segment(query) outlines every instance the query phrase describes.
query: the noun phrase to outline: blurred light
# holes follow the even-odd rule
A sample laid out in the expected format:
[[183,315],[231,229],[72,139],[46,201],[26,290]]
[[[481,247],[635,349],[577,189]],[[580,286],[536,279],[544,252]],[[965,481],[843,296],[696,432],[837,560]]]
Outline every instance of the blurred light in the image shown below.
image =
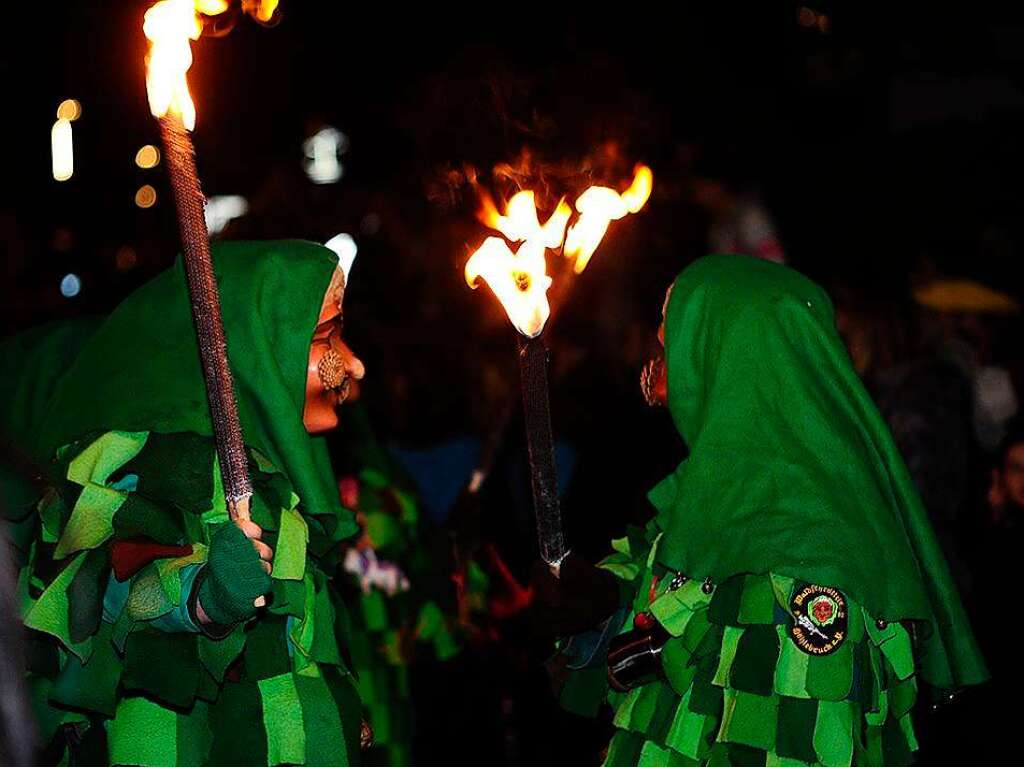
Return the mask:
[[72,126],[68,119],[58,119],[54,124],[51,131],[52,172],[53,178],[58,181],[65,181],[71,178],[74,172]]
[[81,103],[74,99],[65,99],[58,107],[56,114],[57,118],[72,122],[78,119],[81,115]]
[[360,229],[363,234],[374,236],[381,228],[381,219],[379,215],[375,213],[368,213],[362,220],[360,224]]
[[153,145],[147,144],[139,149],[135,157],[135,162],[138,167],[144,169],[149,169],[155,167],[160,161],[161,156],[158,148]]
[[817,18],[817,14],[811,9],[805,6],[799,8],[797,16],[798,23],[802,26],[810,28],[815,25]]
[[134,248],[128,245],[124,245],[118,249],[115,255],[115,262],[116,268],[120,271],[126,271],[135,267],[138,261],[137,254]]
[[340,233],[326,242],[325,246],[333,251],[337,254],[340,266],[345,276],[347,284],[351,268],[358,251],[356,243],[353,237],[346,233]]
[[830,28],[830,19],[826,14],[822,13],[817,16],[817,26],[819,31],[823,34],[827,34]]
[[265,23],[271,21],[278,6],[280,0],[255,0],[257,7],[255,13],[257,19],[261,22]]
[[146,184],[139,188],[135,195],[135,204],[140,208],[147,209],[151,207],[156,203],[157,195],[155,188],[151,185]]
[[67,298],[71,298],[78,295],[81,290],[82,284],[79,276],[73,273],[68,273],[61,279],[60,286],[60,291],[63,296]]
[[304,161],[304,169],[311,182],[318,184],[327,184],[336,183],[343,176],[343,167],[340,161],[340,155],[347,151],[349,144],[348,137],[336,128],[329,126],[323,128],[303,143]]
[[220,233],[231,220],[245,215],[248,211],[248,203],[245,197],[237,195],[220,195],[207,198],[205,210],[205,216],[208,233],[212,236]]

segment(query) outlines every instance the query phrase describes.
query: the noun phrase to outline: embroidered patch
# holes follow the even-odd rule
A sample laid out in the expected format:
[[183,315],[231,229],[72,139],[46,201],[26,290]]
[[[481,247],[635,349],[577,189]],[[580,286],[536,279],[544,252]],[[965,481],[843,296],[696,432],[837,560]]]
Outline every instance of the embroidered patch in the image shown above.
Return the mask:
[[796,589],[790,603],[790,609],[795,622],[790,628],[790,637],[799,648],[807,654],[820,656],[832,653],[843,643],[847,634],[847,608],[845,598],[836,588],[808,584]]

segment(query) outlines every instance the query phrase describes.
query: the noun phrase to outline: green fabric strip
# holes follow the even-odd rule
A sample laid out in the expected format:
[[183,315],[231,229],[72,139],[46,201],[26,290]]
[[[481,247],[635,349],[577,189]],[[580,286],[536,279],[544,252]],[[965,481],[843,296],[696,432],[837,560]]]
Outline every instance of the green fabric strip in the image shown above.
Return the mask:
[[777,732],[774,752],[780,757],[808,763],[817,763],[818,757],[814,745],[814,734],[818,716],[818,701],[780,697]]
[[207,760],[212,740],[212,734],[209,722],[209,706],[201,701],[197,701],[190,712],[177,715],[177,730],[176,734],[177,754],[176,767],[205,767],[209,764]]
[[278,676],[258,681],[258,685],[262,703],[263,721],[267,742],[267,764],[271,767],[282,764],[304,764],[306,760],[306,742],[302,707],[294,677],[290,672]]
[[719,742],[736,743],[765,751],[775,750],[779,700],[776,696],[761,696],[727,688],[724,692],[724,708],[718,736]]
[[55,637],[82,662],[87,662],[92,650],[92,639],[88,638],[76,643],[70,637],[68,590],[72,581],[86,559],[86,553],[79,553],[60,573],[43,593],[28,612],[24,620],[26,627],[49,634]]
[[342,724],[336,704],[324,679],[319,674],[312,676],[295,674],[294,679],[295,687],[301,704],[305,743],[307,743],[305,763],[307,767],[348,767],[349,762],[347,756]]
[[292,580],[302,580],[305,571],[306,561],[306,551],[308,540],[308,526],[296,508],[281,510],[279,535],[274,555],[272,577],[277,579]]
[[764,696],[772,695],[774,688],[774,678],[780,654],[780,641],[774,626],[770,625],[756,624],[747,627],[737,644],[736,653],[728,678],[730,686],[738,690]]
[[241,626],[237,626],[230,634],[221,639],[214,640],[205,636],[200,636],[198,640],[199,656],[203,665],[217,682],[221,682],[227,669],[241,653],[246,644],[246,634]]
[[64,667],[54,681],[49,698],[52,702],[68,708],[98,713],[111,718],[115,714],[117,703],[117,690],[121,677],[121,663],[110,640],[112,625],[103,621],[96,636],[93,653],[85,665],[74,654],[67,657]]
[[107,730],[109,755],[111,764],[151,767],[178,767],[177,736],[177,715],[172,711],[142,697],[124,698],[119,704],[115,717],[109,724]]
[[727,687],[729,683],[729,678],[733,662],[735,658],[740,640],[746,627],[726,626],[723,636],[718,666],[712,683],[720,687]]
[[122,683],[126,690],[144,693],[149,697],[180,708],[185,708],[193,702],[199,682],[199,663],[197,639],[196,634],[168,633],[153,630],[147,630],[130,633],[125,646],[124,668]]
[[788,627],[780,625],[775,628],[779,636],[780,648],[779,660],[775,670],[774,685],[774,691],[780,695],[796,698],[807,698],[811,697],[807,691],[806,681],[810,660],[810,655],[804,652],[789,638]]
[[104,434],[89,445],[69,463],[67,477],[84,487],[63,530],[54,553],[54,559],[61,559],[74,552],[99,546],[113,534],[112,522],[114,515],[128,494],[104,486],[110,475],[141,451],[146,442],[148,432],[127,432],[111,431]]
[[814,730],[814,746],[820,762],[826,767],[848,767],[852,764],[854,745],[853,731],[854,705],[846,701],[820,701],[818,705],[818,715]]
[[849,696],[853,686],[854,654],[855,645],[846,640],[838,649],[831,654],[811,657],[808,664],[806,685],[808,694],[812,697],[823,700],[836,701],[841,700]]
[[744,584],[739,607],[738,622],[742,624],[765,624],[770,625],[774,623],[775,599],[772,582],[768,576],[760,575],[746,575],[743,580]]
[[687,691],[676,709],[675,716],[666,737],[666,744],[679,753],[694,760],[702,758],[709,749],[707,738],[709,732],[717,723],[716,718],[692,712],[689,707],[691,692]]

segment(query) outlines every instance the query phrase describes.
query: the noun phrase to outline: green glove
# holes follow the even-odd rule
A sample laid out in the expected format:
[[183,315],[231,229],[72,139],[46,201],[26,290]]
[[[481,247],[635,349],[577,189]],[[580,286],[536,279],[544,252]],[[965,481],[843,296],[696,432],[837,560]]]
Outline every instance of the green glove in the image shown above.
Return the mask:
[[247,620],[256,614],[255,599],[271,591],[271,577],[263,568],[260,557],[249,538],[232,522],[221,526],[212,537],[207,562],[201,574],[202,581],[198,593],[198,600],[206,614],[217,625],[231,625]]

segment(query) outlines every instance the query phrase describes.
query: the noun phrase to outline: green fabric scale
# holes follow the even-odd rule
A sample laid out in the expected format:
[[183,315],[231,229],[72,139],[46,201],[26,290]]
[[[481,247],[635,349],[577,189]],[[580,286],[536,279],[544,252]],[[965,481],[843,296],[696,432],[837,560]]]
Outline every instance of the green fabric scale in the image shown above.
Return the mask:
[[829,655],[813,656],[800,649],[789,636],[789,601],[797,582],[790,578],[765,574],[741,574],[715,586],[708,595],[702,581],[690,579],[674,588],[670,575],[660,579],[653,590],[639,567],[627,568],[620,550],[606,562],[613,571],[633,573],[639,590],[634,612],[648,609],[671,635],[661,651],[664,678],[624,693],[609,692],[617,730],[604,763],[609,767],[648,765],[819,765],[823,767],[889,767],[910,762],[916,746],[910,715],[917,689],[910,633],[900,624],[881,625],[858,604],[847,598],[848,637]]
[[[179,576],[184,568],[204,562],[212,529],[228,520],[212,441],[195,435],[109,432],[61,454],[69,482],[83,489],[63,513],[64,524],[54,545],[43,547],[66,556],[55,578],[43,577],[51,559],[49,550],[38,554],[28,566],[48,586],[26,607],[26,626],[55,640],[62,650],[57,667],[30,676],[45,737],[52,737],[58,725],[105,728],[108,764],[145,765],[298,764],[344,766],[358,762],[358,736],[362,712],[342,651],[349,641],[346,608],[329,584],[321,561],[307,548],[311,526],[288,482],[264,456],[252,452],[253,516],[275,549],[272,601],[265,614],[218,640],[182,629],[162,630],[159,624],[185,600]],[[106,548],[111,541],[144,535],[166,545],[192,544],[191,556],[155,560],[120,585],[112,577]],[[160,471],[171,467],[179,480],[171,483]],[[85,508],[90,518],[73,523]]]

